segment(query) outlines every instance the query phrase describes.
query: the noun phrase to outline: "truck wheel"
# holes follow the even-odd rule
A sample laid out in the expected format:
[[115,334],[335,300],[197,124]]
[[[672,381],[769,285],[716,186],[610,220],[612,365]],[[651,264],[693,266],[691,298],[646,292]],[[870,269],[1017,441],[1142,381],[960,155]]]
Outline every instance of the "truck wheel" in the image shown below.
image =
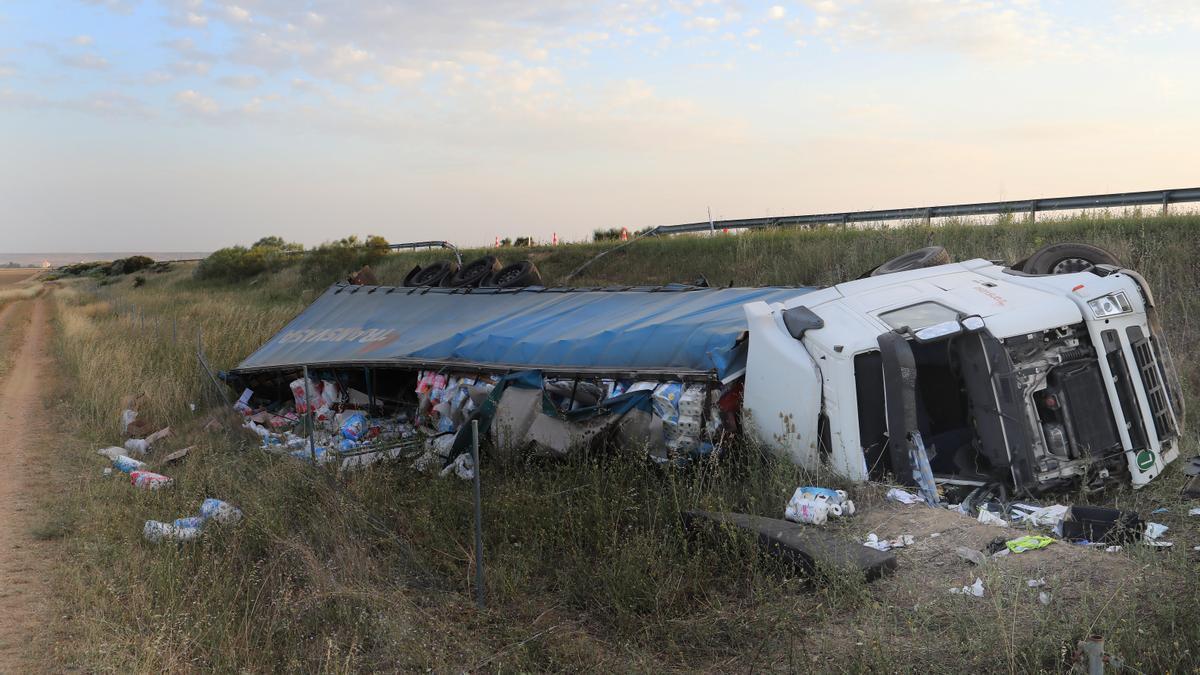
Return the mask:
[[948,264],[953,261],[943,246],[931,246],[906,253],[882,264],[873,270],[868,276],[874,276],[935,266],[939,265]]
[[1084,271],[1098,264],[1120,265],[1118,259],[1111,253],[1093,245],[1071,242],[1046,245],[1028,258],[1020,268],[1024,273],[1041,275],[1062,274]]
[[534,263],[528,260],[524,260],[504,267],[494,274],[486,285],[503,288],[510,288],[542,285],[542,279],[539,271]]
[[449,278],[449,285],[453,287],[460,287],[476,286],[501,269],[501,262],[494,256],[485,256],[470,262],[463,266]]
[[410,278],[406,278],[406,286],[414,287],[435,286],[439,285],[446,279],[457,272],[457,267],[453,262],[439,261],[410,273]]
[[417,265],[408,273],[407,273],[402,282],[401,286],[406,287],[414,287],[418,284],[412,283],[415,277],[422,269],[421,265]]

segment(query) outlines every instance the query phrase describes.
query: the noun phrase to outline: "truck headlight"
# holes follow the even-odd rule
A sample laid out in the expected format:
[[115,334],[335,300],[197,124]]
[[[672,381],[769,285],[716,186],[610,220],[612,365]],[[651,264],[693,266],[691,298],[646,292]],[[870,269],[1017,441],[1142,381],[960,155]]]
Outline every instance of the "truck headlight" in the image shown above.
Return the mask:
[[1096,318],[1106,318],[1127,313],[1132,311],[1132,307],[1123,291],[1113,293],[1096,298],[1088,302],[1089,307]]

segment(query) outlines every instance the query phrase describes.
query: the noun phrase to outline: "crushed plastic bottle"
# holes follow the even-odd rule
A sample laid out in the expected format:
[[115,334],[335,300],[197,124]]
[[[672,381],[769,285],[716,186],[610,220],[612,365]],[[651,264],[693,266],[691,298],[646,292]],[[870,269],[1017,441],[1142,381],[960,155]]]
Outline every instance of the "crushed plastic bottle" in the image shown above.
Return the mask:
[[344,421],[339,430],[344,439],[355,441],[361,440],[367,431],[368,426],[366,417],[361,414],[354,414]]

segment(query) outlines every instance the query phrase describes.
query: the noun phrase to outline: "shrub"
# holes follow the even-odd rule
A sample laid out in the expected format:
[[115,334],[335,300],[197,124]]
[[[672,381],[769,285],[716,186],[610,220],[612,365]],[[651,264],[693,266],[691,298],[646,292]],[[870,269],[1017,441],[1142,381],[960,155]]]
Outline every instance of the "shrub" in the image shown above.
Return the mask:
[[200,262],[194,273],[195,278],[201,280],[214,280],[230,282],[240,281],[268,271],[277,271],[297,261],[297,253],[303,251],[303,245],[286,242],[281,237],[271,236],[260,239],[250,247],[236,246],[219,249]]

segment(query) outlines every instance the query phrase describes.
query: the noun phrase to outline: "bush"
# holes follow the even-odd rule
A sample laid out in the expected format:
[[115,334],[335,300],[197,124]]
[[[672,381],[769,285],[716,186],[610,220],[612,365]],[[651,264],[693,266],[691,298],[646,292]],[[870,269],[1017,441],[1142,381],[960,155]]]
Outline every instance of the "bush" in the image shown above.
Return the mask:
[[377,235],[369,235],[364,242],[353,236],[322,244],[305,255],[301,272],[301,281],[304,286],[310,288],[318,288],[326,286],[339,280],[365,265],[375,265],[390,253],[387,240]]
[[298,258],[297,254],[303,251],[303,245],[286,242],[281,237],[271,236],[262,238],[249,247],[236,246],[219,249],[200,262],[193,275],[199,280],[214,280],[230,282],[240,281],[268,271],[274,272],[296,262]]

